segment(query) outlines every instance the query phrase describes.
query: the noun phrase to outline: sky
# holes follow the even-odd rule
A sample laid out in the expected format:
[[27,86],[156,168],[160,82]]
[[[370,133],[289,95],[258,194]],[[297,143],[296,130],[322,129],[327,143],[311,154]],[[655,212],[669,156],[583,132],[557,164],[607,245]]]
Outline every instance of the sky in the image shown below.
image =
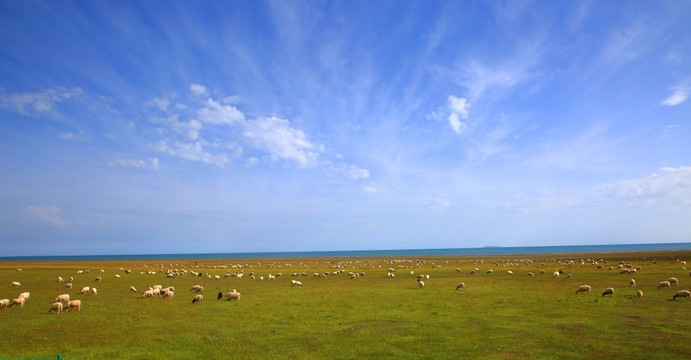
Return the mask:
[[0,6],[0,230],[1,256],[357,250],[691,242],[691,21],[691,1],[240,1],[1,1]]

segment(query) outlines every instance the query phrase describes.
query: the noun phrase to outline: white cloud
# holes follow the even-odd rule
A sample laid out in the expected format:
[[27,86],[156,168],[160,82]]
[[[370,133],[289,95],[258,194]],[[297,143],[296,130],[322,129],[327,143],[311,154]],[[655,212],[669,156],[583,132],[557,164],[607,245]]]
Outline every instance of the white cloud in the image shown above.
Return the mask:
[[169,99],[165,97],[158,98],[160,97],[153,97],[149,102],[149,104],[154,106],[160,110],[164,112],[168,110],[168,108],[171,103],[170,99]]
[[437,211],[440,211],[451,206],[451,205],[450,201],[445,198],[436,198],[432,199],[426,199],[427,205],[430,209]]
[[204,146],[209,144],[202,141],[198,141],[193,143],[177,142],[171,146],[166,140],[163,140],[151,145],[153,150],[176,156],[189,160],[198,161],[218,166],[218,167],[223,168],[228,162],[228,158],[226,154],[213,154],[204,150]]
[[681,201],[687,204],[691,204],[691,166],[681,166],[678,168],[671,168],[667,167],[661,168],[659,174],[655,173],[650,176],[644,178],[628,180],[623,180],[613,183],[603,185],[599,187],[598,192],[601,197],[627,198],[631,199],[636,198],[665,198],[672,201]]
[[354,165],[343,165],[341,166],[331,166],[331,170],[335,172],[344,174],[346,176],[351,179],[356,180],[369,178],[370,174],[368,170],[360,168]]
[[362,188],[366,193],[370,194],[374,194],[380,192],[380,190],[377,186],[373,185],[368,185],[370,186],[363,186]]
[[41,223],[45,223],[61,227],[67,226],[69,224],[61,216],[62,210],[56,206],[38,205],[27,205],[26,209],[30,217],[33,221]]
[[70,132],[62,132],[58,134],[59,137],[64,140],[68,140],[77,141],[82,139],[83,135],[81,132],[79,134],[75,134]]
[[[302,167],[310,167],[315,165],[319,156],[318,149],[308,141],[306,136],[302,130],[298,129],[292,128],[287,120],[275,117],[268,118],[260,118],[253,121],[248,121],[245,125],[244,137],[254,146],[282,159],[289,159],[295,161]],[[318,151],[307,151],[314,149]]]
[[462,119],[468,119],[469,109],[470,105],[465,98],[459,98],[452,95],[448,97],[449,104],[449,108],[454,112],[460,115]]
[[204,122],[215,124],[221,124],[234,125],[243,122],[245,118],[244,114],[235,107],[228,105],[223,105],[215,101],[211,97],[205,101],[205,106],[197,112],[198,119]]
[[[459,98],[455,96],[451,95],[448,98],[448,107],[452,113],[446,118],[449,124],[456,134],[462,134],[467,128],[467,124],[463,123],[460,119],[467,119],[469,114],[469,109],[470,105],[465,98]],[[434,118],[439,118],[439,112],[434,112],[427,115],[427,119]]]
[[194,83],[190,85],[190,91],[195,95],[200,96],[204,96],[207,94],[207,90],[205,86],[198,84]]
[[0,108],[8,108],[20,114],[24,115],[28,114],[27,107],[38,112],[45,112],[52,111],[56,103],[82,95],[84,93],[82,89],[78,87],[70,89],[60,86],[40,92],[16,94],[0,94]]
[[678,105],[686,101],[690,94],[691,90],[688,86],[684,84],[680,84],[680,85],[670,88],[670,90],[673,90],[672,94],[667,98],[661,102],[662,105],[671,106]]
[[461,134],[467,129],[467,125],[459,120],[458,114],[457,113],[453,113],[448,117],[448,121],[450,125],[456,134]]
[[143,159],[116,159],[109,161],[109,165],[113,167],[132,167],[145,169],[149,169],[157,171],[159,168],[159,159],[155,158]]
[[250,168],[251,168],[257,165],[259,161],[256,157],[249,157],[245,162],[245,167]]

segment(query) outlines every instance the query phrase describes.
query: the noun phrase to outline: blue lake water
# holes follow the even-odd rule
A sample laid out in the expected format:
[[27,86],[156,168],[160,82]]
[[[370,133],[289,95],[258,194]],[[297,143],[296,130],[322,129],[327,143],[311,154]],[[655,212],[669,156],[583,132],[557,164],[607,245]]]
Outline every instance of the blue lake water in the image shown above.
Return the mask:
[[57,256],[34,256],[0,257],[0,261],[26,261],[59,260],[71,261],[78,260],[150,260],[177,259],[182,260],[205,259],[247,259],[270,258],[306,258],[329,257],[339,258],[350,257],[399,257],[422,256],[453,256],[476,255],[517,255],[550,254],[591,253],[618,252],[653,251],[676,250],[691,250],[691,243],[658,243],[654,244],[630,244],[596,245],[546,246],[512,247],[453,248],[445,249],[410,249],[386,250],[317,251],[289,252],[261,252],[227,253],[170,254],[141,254]]

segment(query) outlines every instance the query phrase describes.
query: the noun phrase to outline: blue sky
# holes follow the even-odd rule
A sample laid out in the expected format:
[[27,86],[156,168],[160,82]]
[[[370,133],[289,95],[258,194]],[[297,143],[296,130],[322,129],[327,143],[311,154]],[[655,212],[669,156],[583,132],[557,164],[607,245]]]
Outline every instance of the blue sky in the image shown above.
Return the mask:
[[87,2],[1,1],[0,6],[0,189],[0,256],[382,249],[674,242],[691,242],[691,27],[691,3],[684,1],[184,1]]

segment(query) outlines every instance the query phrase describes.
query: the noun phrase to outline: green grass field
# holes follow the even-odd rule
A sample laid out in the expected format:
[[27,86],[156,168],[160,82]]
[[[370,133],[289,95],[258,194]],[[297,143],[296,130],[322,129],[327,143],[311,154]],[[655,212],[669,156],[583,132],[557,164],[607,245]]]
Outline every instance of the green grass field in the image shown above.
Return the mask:
[[[672,359],[691,358],[691,300],[671,298],[680,289],[691,290],[691,276],[682,261],[691,260],[691,251],[637,253],[455,257],[388,258],[215,260],[184,260],[160,261],[0,262],[0,299],[13,299],[26,290],[32,294],[24,307],[0,308],[0,359],[55,359],[59,353],[63,359],[193,359],[262,359],[285,358],[312,359],[437,359],[441,358],[534,359],[603,359],[607,358]],[[82,309],[48,314],[53,298],[65,292],[82,301]],[[174,298],[141,298],[145,289],[156,284],[176,287]],[[234,288],[243,295],[240,301],[215,300],[219,291],[226,293]],[[196,284],[204,286],[204,301],[193,305],[191,287]],[[656,290],[658,283],[674,275],[680,284],[669,289]],[[620,261],[641,269],[634,274],[620,274]],[[166,277],[165,270],[188,270],[187,274],[173,278]],[[79,294],[83,286],[97,287],[99,295]],[[582,283],[592,286],[591,293],[574,294]],[[219,275],[220,279],[192,276],[189,271]],[[430,275],[421,289],[416,280],[419,274]],[[616,289],[612,297],[600,295],[608,286]],[[243,278],[224,277],[225,273],[245,272]],[[303,282],[303,287],[290,286],[293,279]],[[63,287],[74,276],[72,291]],[[463,290],[453,290],[460,281],[467,285]],[[556,269],[564,270],[558,279],[551,275]],[[366,274],[351,280],[348,272]],[[283,273],[275,280],[267,280],[270,274]],[[389,268],[395,268],[395,277],[386,276]],[[291,277],[294,272],[305,272],[308,276]],[[22,288],[12,287],[11,281],[20,281]],[[332,273],[325,277],[313,277],[314,273]],[[637,287],[628,286],[631,278],[636,279]],[[130,285],[138,288],[136,295],[128,290]],[[635,295],[639,289],[645,294],[641,300]],[[597,261],[601,268],[586,259]],[[153,268],[155,275],[145,273]]]

